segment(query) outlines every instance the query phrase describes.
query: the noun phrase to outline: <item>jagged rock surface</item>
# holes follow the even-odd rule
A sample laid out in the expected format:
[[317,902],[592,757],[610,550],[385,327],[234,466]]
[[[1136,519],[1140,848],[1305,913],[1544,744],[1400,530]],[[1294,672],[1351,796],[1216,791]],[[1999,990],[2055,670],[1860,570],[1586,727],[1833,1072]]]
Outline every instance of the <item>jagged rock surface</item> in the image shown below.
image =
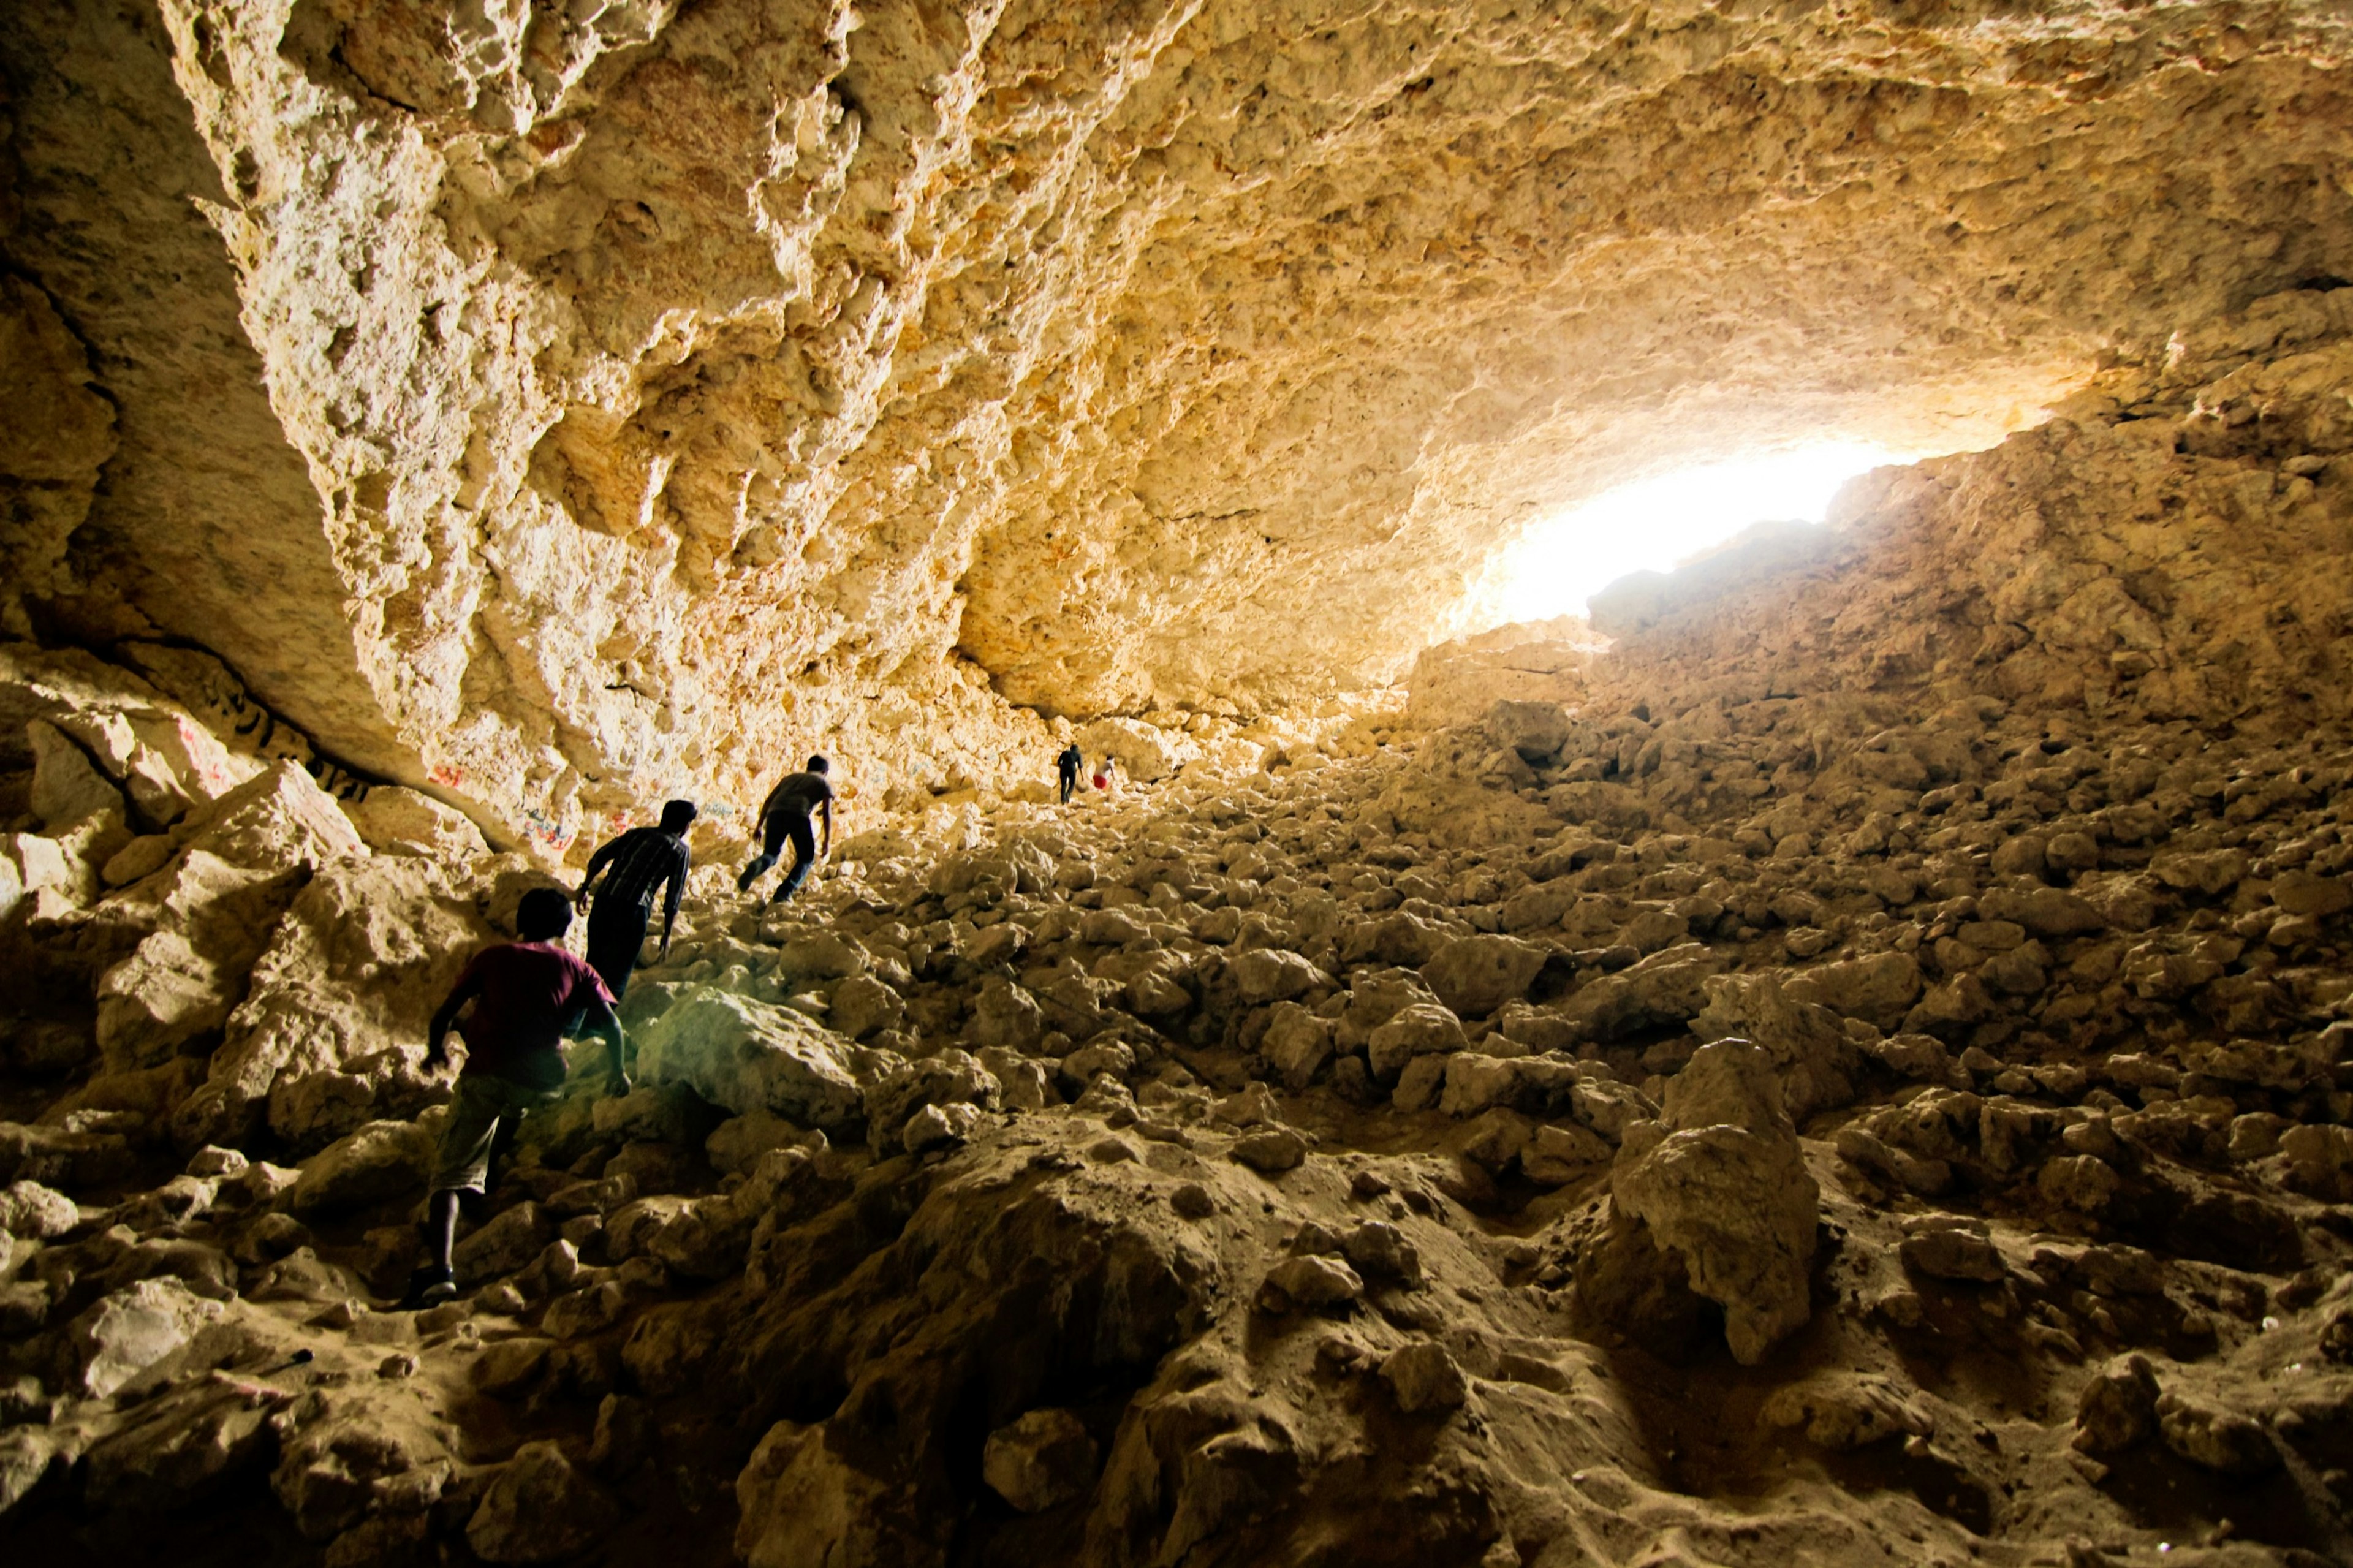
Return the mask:
[[[2326,681],[2345,620],[2248,615],[2272,533],[2198,523],[2193,563],[2163,529],[2117,525],[2084,552],[2046,494],[2039,539],[1962,583],[1914,509],[1752,590],[1711,573],[1645,590],[1669,609],[1546,678],[1577,681],[1575,707],[1508,704],[1428,731],[1375,713],[1235,760],[1171,733],[1164,777],[1050,806],[1021,789],[953,795],[860,832],[794,905],[738,899],[723,863],[699,869],[674,950],[629,990],[641,1085],[607,1099],[590,1047],[563,1100],[526,1120],[489,1204],[464,1225],[458,1303],[396,1314],[448,1081],[421,1071],[424,1014],[541,872],[337,803],[301,765],[228,747],[140,675],[85,656],[13,655],[7,710],[54,735],[27,749],[9,865],[51,868],[0,928],[39,1002],[9,1021],[0,1307],[9,1378],[0,1502],[28,1540],[127,1543],[132,1522],[228,1510],[338,1563],[461,1551],[488,1562],[697,1550],[753,1563],[1262,1562],[1327,1552],[1412,1563],[2119,1560],[2160,1542],[2215,1563],[2334,1561],[2347,1550],[2353,1323],[2342,1206],[2353,1197],[2353,847],[2341,837],[2353,733]],[[2056,440],[2127,442],[2186,496],[2257,472],[2309,522],[2339,506],[2316,384],[2264,405],[2295,436],[2249,456],[2200,454],[2201,415],[2173,422],[2179,450],[2098,416],[1930,473],[1937,495],[1990,495]],[[2083,593],[2163,570],[2182,595],[2130,658],[2035,609],[1970,658],[1903,663],[2023,580]],[[2195,407],[2336,353],[2331,295],[2263,355],[2177,370]],[[1471,649],[1436,661],[1425,716],[1476,694]],[[1826,603],[1860,606],[1818,642],[1788,632]],[[2280,656],[2226,655],[2263,626]]]
[[874,802],[1032,772],[1060,740],[1015,701],[1076,714],[1187,708],[1200,726],[1388,676],[1460,617],[1495,551],[1529,519],[1618,477],[1715,451],[1834,434],[1945,451],[1997,437],[2108,363],[2264,293],[2346,274],[2353,203],[2339,179],[2348,26],[2335,5],[1862,7],[1264,6],[1252,0],[1121,6],[668,4],[454,14],[412,0],[96,7],[44,0],[25,13],[5,65],[21,176],[10,211],[5,341],[43,438],[0,450],[13,627],[203,643],[337,758],[464,805],[501,843],[562,849],[646,796],[681,786],[749,808],[774,736],[833,737]]

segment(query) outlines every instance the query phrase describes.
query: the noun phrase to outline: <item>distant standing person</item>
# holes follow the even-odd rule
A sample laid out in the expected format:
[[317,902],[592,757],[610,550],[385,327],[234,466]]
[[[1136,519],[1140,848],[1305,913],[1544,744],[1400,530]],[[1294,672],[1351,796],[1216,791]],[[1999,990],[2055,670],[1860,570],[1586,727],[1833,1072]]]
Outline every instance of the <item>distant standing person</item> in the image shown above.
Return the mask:
[[1060,804],[1067,805],[1077,784],[1083,763],[1083,752],[1074,741],[1060,753],[1057,759]]
[[659,826],[632,828],[601,847],[591,858],[574,900],[579,907],[590,907],[591,889],[600,873],[607,873],[603,888],[595,893],[587,931],[587,959],[616,1002],[624,994],[647,934],[656,891],[665,893],[665,921],[660,956],[667,959],[681,897],[691,868],[691,854],[684,838],[698,812],[691,802],[673,799],[665,805]]
[[[831,809],[835,795],[828,781],[829,764],[824,755],[811,755],[805,771],[787,775],[771,791],[761,807],[762,852],[744,867],[738,879],[739,892],[745,889],[777,861],[782,845],[789,838],[796,859],[772,897],[772,903],[788,900],[805,882],[821,855],[829,854],[832,826]],[[824,843],[821,850],[817,844],[811,814],[821,813],[824,819]]]
[[1098,765],[1092,781],[1094,788],[1099,791],[1109,790],[1114,777],[1114,757],[1107,752]]
[[460,1028],[468,1047],[438,1157],[423,1235],[431,1260],[413,1275],[405,1307],[430,1307],[456,1297],[453,1239],[461,1194],[487,1192],[491,1154],[501,1125],[558,1098],[567,1073],[560,1045],[565,1036],[584,1028],[603,1037],[608,1049],[608,1094],[624,1095],[630,1088],[624,1062],[625,1040],[606,986],[594,969],[558,944],[573,916],[559,889],[537,888],[524,893],[516,914],[517,942],[487,948],[470,963],[430,1023],[425,1063],[432,1070],[447,1062],[446,1037],[461,1010],[471,1008]]

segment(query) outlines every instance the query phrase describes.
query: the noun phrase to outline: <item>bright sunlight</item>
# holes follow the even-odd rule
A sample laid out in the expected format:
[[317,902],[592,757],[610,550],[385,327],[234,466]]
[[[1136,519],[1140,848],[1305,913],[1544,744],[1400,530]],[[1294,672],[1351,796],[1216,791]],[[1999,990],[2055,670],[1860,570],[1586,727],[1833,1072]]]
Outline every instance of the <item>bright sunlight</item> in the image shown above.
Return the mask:
[[1820,522],[1832,496],[1845,481],[1877,466],[1911,459],[1873,445],[1828,442],[1749,458],[1677,470],[1609,490],[1576,509],[1534,523],[1501,563],[1501,621],[1512,622],[1584,613],[1589,596],[1622,576],[1641,570],[1667,571],[1759,521],[1800,520]]

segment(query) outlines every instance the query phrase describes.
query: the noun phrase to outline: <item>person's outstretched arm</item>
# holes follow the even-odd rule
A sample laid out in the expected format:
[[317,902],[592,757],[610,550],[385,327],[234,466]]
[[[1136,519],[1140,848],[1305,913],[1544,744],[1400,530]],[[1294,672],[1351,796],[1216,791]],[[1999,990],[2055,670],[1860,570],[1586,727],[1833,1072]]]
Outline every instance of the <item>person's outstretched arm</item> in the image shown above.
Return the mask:
[[820,851],[820,858],[829,855],[833,824],[832,802],[829,798],[819,803],[819,809],[823,818],[823,842]]
[[609,1096],[617,1097],[628,1093],[632,1087],[625,1064],[625,1035],[611,1007],[600,997],[589,1003],[584,1014],[583,1029],[602,1038],[607,1048],[608,1079],[607,1091]]
[[588,863],[574,899],[575,908],[586,908],[591,886],[612,861],[623,838],[628,836],[624,835],[607,842],[595,852]]
[[447,1063],[446,1037],[462,1008],[482,992],[481,983],[470,970],[460,980],[430,1021],[425,1065],[428,1071],[437,1070]]
[[679,842],[677,854],[668,874],[666,888],[664,924],[660,948],[660,959],[667,960],[670,947],[672,931],[682,892],[691,867],[691,855],[682,839]]

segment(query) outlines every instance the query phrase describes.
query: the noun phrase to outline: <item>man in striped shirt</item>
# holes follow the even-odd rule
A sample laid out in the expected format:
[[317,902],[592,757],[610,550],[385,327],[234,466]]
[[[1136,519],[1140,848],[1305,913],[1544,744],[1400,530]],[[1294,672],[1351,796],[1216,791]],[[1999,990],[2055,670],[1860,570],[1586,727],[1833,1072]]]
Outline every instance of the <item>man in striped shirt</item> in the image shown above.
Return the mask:
[[596,893],[587,928],[587,959],[617,1002],[623,995],[644,942],[657,890],[666,892],[665,924],[659,957],[667,959],[678,907],[691,864],[684,837],[697,815],[692,803],[675,799],[665,805],[659,827],[634,827],[599,847],[589,862],[574,901],[584,908],[590,906],[591,887],[604,872],[605,885]]

